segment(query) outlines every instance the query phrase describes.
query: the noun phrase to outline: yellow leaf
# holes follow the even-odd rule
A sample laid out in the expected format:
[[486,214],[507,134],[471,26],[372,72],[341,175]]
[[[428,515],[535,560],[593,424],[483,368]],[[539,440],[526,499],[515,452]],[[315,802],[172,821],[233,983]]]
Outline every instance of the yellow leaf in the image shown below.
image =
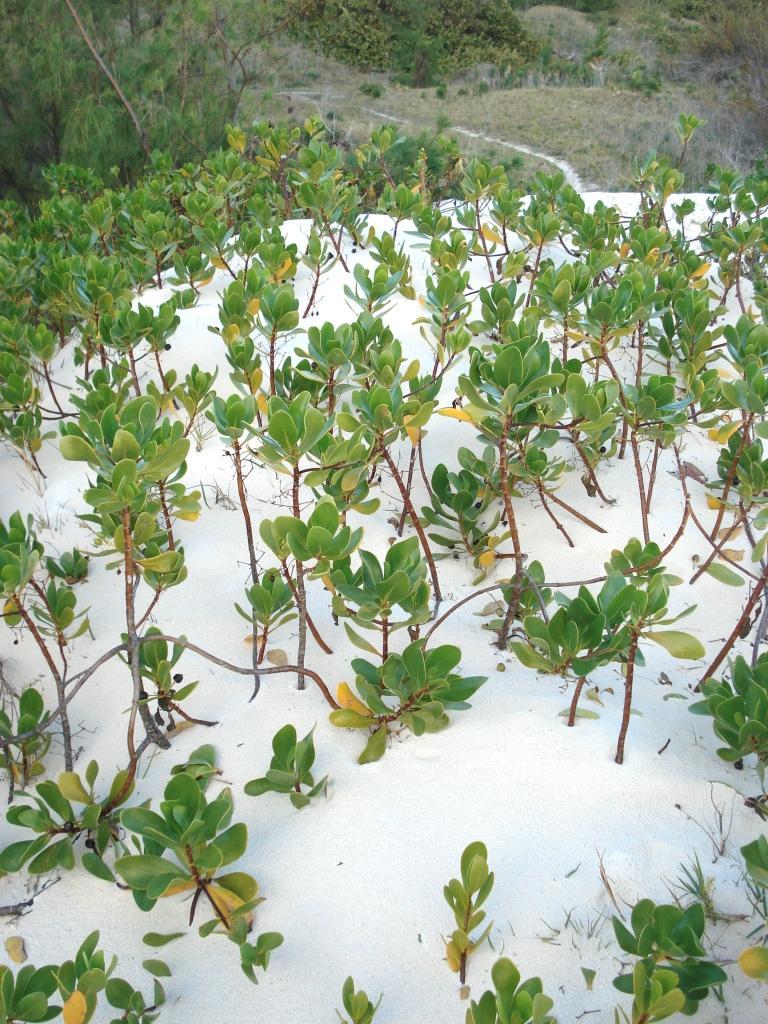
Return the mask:
[[250,315],[255,316],[259,312],[260,306],[260,297],[255,297],[250,300],[247,306],[247,311]]
[[620,250],[620,254],[622,258],[626,258],[630,252],[630,247],[629,243],[624,242],[622,245]]
[[76,989],[69,997],[64,1004],[62,1010],[62,1018],[65,1024],[84,1024],[88,1010],[86,999],[83,993]]
[[482,234],[485,239],[495,244],[503,245],[503,239],[495,230],[484,224],[481,229]]
[[[242,906],[244,901],[234,893],[220,886],[213,884],[209,884],[207,888],[208,893],[216,905],[222,913],[224,917],[229,918],[238,908]],[[241,915],[249,925],[252,923],[253,917],[251,913]]]
[[329,574],[324,574],[321,578],[324,584],[331,594],[336,594],[336,590],[332,582]]
[[276,281],[280,281],[285,274],[291,269],[292,265],[292,260],[289,256],[281,265],[278,269],[273,276]]
[[241,334],[238,324],[229,324],[222,332],[223,340],[228,344],[230,344],[237,340],[241,335]]
[[170,887],[163,895],[163,897],[170,897],[189,890],[196,887],[195,881],[193,879],[186,882],[180,883]]
[[742,970],[747,976],[764,982],[768,981],[768,949],[761,946],[757,946],[746,949],[739,955],[738,962]]
[[491,567],[494,563],[496,559],[496,553],[492,550],[488,550],[479,555],[478,562],[479,566],[486,569]]
[[370,709],[356,697],[346,682],[343,682],[338,685],[336,693],[336,698],[340,707],[355,711],[362,715],[367,716],[371,715]]
[[266,656],[268,661],[275,666],[281,667],[288,664],[288,658],[286,652],[281,649],[271,649]]
[[256,397],[259,410],[262,414],[266,414],[268,411],[268,406],[267,399],[266,395],[261,391]]
[[708,430],[708,437],[712,440],[720,444],[725,444],[728,440],[739,428],[739,423],[726,423],[719,427]]
[[708,495],[706,499],[707,505],[709,509],[715,510],[719,510],[722,506],[722,502],[718,499],[710,495]]
[[28,958],[25,950],[24,941],[20,936],[10,936],[5,941],[5,947],[12,962],[19,964],[23,963]]
[[411,427],[406,425],[405,429],[408,436],[411,441],[412,445],[416,446],[421,438],[421,429],[417,427]]
[[691,276],[691,280],[696,280],[702,277],[708,273],[711,268],[711,263],[704,263],[697,268]]
[[470,423],[474,422],[468,413],[464,410],[460,408],[449,407],[447,408],[437,410],[440,415]]
[[218,269],[226,269],[226,265],[224,261],[220,257],[214,256],[211,260],[212,265]]

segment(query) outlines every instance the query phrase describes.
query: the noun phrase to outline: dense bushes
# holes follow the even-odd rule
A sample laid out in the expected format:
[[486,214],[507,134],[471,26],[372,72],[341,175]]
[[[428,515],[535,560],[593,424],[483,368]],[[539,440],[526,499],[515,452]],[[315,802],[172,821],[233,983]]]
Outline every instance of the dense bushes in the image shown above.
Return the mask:
[[449,5],[436,0],[415,4],[404,0],[316,0],[307,16],[296,22],[295,30],[304,40],[313,43],[343,62],[358,66],[391,71],[412,85],[428,85],[436,75],[463,69],[478,63],[514,64],[531,59],[538,45],[523,28],[515,13],[514,0],[459,0]]

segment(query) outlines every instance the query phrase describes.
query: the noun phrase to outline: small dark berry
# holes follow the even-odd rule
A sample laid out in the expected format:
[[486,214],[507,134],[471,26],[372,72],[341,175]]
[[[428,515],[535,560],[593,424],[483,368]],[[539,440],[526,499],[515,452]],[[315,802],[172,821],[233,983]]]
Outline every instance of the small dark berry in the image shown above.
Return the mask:
[[88,838],[85,842],[85,846],[90,850],[96,850],[96,843],[92,838]]
[[171,350],[171,345],[170,343],[166,343],[165,348],[166,351]]
[[148,696],[148,695],[146,691],[142,689],[139,693],[139,699],[142,700],[146,700]]
[[182,682],[183,678],[183,674],[179,672],[173,675],[173,682],[178,684]]

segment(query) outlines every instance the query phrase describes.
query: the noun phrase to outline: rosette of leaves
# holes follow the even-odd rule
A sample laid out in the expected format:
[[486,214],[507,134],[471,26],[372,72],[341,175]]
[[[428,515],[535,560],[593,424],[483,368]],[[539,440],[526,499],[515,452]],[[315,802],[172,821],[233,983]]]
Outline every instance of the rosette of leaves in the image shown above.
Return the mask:
[[[85,1024],[92,1019],[102,991],[110,1007],[127,1012],[111,1022],[127,1021],[131,1024],[149,1024],[157,1018],[156,1010],[166,1001],[162,984],[155,977],[152,1001],[150,1005],[142,994],[126,981],[112,976],[117,964],[117,957],[113,956],[108,963],[104,952],[98,948],[99,932],[94,930],[82,943],[73,959],[40,968],[25,964],[14,977],[8,966],[0,965],[0,1018],[5,1022],[33,1022],[56,1019],[61,1013],[64,1024]],[[167,977],[171,972],[162,960],[145,961],[145,970]],[[50,1001],[58,995],[63,1005],[52,1005]]]
[[461,985],[465,983],[468,957],[488,938],[492,925],[490,921],[478,935],[477,930],[484,923],[487,914],[481,908],[490,894],[494,883],[494,874],[489,869],[487,861],[488,853],[484,843],[476,841],[467,846],[461,855],[460,868],[460,879],[454,878],[443,888],[444,897],[454,915],[456,928],[446,943],[446,959],[451,970],[459,973]]
[[252,911],[261,901],[255,879],[240,871],[222,871],[243,856],[247,843],[247,827],[241,823],[231,824],[233,804],[230,789],[223,790],[209,802],[201,785],[185,770],[172,777],[166,786],[158,813],[145,806],[126,809],[120,816],[121,825],[131,836],[139,852],[122,856],[115,861],[115,871],[131,890],[139,909],[150,911],[159,899],[183,893],[192,894],[190,917],[192,921],[201,900],[214,916],[198,929],[203,937],[222,930],[240,948],[242,969],[251,980],[256,980],[254,968],[261,965],[265,970],[272,950],[282,943],[282,937],[274,933],[264,933],[254,944],[248,941],[252,920]]
[[482,569],[481,580],[495,561],[495,548],[505,535],[493,535],[501,517],[500,507],[490,511],[498,501],[498,494],[487,485],[487,480],[463,465],[462,459],[467,453],[475,457],[468,449],[460,448],[458,452],[459,463],[463,467],[457,472],[450,472],[442,462],[436,466],[431,479],[431,505],[422,507],[422,515],[432,528],[428,536],[437,544],[448,549],[446,553],[436,554],[436,558],[446,558],[461,545],[473,559],[475,566]]
[[719,681],[712,679],[706,680],[701,687],[705,699],[695,703],[689,709],[692,713],[711,717],[713,732],[726,745],[717,749],[718,756],[728,763],[737,763],[753,755],[756,759],[755,766],[761,784],[764,788],[766,766],[768,766],[768,654],[762,654],[753,667],[740,655],[735,659],[731,667],[729,677]]
[[281,626],[296,618],[293,593],[284,579],[279,569],[267,569],[262,575],[259,582],[246,587],[245,594],[249,607],[248,612],[236,602],[235,607],[239,614],[251,624],[255,623],[260,629],[258,664],[263,660],[269,635]]
[[485,681],[486,677],[464,677],[452,671],[462,659],[459,647],[445,645],[426,651],[423,641],[414,641],[400,654],[389,654],[385,662],[378,667],[362,659],[354,659],[351,666],[356,674],[356,686],[359,696],[355,696],[346,684],[340,684],[338,696],[341,708],[331,712],[329,717],[332,724],[339,727],[371,730],[367,743],[358,760],[362,764],[378,760],[385,752],[390,728],[407,727],[416,735],[439,730],[449,725],[448,711],[467,710],[469,699]]
[[[19,697],[15,715],[4,708],[0,708],[0,766],[9,773],[14,786],[19,785],[25,787],[31,779],[44,773],[43,761],[51,743],[50,733],[44,729],[48,716],[42,696],[38,690],[30,686]],[[10,741],[10,737],[22,735],[27,732],[34,733],[26,738]]]
[[[148,702],[156,702],[157,707],[156,720],[164,714],[168,714],[170,726],[173,724],[173,713],[178,712],[183,718],[190,718],[179,706],[197,687],[197,682],[184,683],[182,673],[173,671],[184,651],[183,642],[173,644],[169,649],[169,644],[163,639],[145,639],[139,647],[139,669],[141,678],[151,684],[155,692],[142,699]],[[151,638],[162,632],[158,627],[148,627],[144,638]]]
[[342,1024],[371,1024],[381,1002],[382,995],[374,1005],[364,990],[356,990],[353,979],[350,975],[345,981],[342,990],[342,1002],[344,1010],[349,1016],[349,1020],[345,1019],[337,1009],[337,1015]]
[[184,410],[188,419],[184,432],[185,437],[191,431],[198,418],[209,406],[213,397],[212,386],[218,374],[218,368],[212,373],[201,370],[195,362],[187,375],[175,388],[173,392],[173,398]]
[[240,226],[236,247],[244,262],[246,271],[251,264],[258,265],[263,270],[266,280],[271,284],[276,285],[290,278],[294,278],[297,270],[298,248],[295,243],[286,243],[280,229],[276,224],[268,229],[249,219]]
[[278,341],[282,335],[288,335],[295,330],[299,322],[299,305],[291,285],[267,285],[263,288],[260,299],[258,320],[256,326],[266,342],[269,373],[269,388],[271,396],[275,394],[275,372]]
[[33,614],[40,624],[40,632],[56,641],[61,651],[70,643],[90,630],[90,624],[87,615],[88,608],[77,612],[77,599],[73,590],[66,584],[59,585],[52,578],[39,595],[39,599],[32,607]]
[[737,430],[729,438],[726,446],[722,448],[717,461],[718,480],[710,485],[717,495],[722,495],[726,500],[731,489],[735,490],[741,503],[748,511],[758,504],[763,505],[768,497],[768,458],[765,457],[764,446],[759,436],[748,442],[742,430]]
[[256,320],[261,302],[261,297],[265,284],[265,275],[259,267],[253,267],[242,272],[221,292],[218,311],[220,327],[208,327],[212,333],[220,335],[228,347],[239,340],[251,337],[256,327]]
[[260,444],[256,453],[258,458],[279,473],[290,474],[296,470],[302,458],[313,452],[318,444],[332,429],[334,420],[310,405],[310,394],[306,391],[302,391],[289,401],[277,396],[269,398],[267,404],[267,421],[260,435]]
[[306,521],[290,516],[280,516],[272,520],[261,520],[260,535],[263,541],[284,564],[290,555],[300,563],[315,563],[311,575],[319,579],[329,573],[334,562],[345,560],[355,551],[363,536],[363,529],[341,524],[341,517],[334,501],[328,497],[319,500]]
[[565,363],[568,358],[570,334],[577,317],[577,311],[589,292],[594,276],[589,266],[580,262],[565,262],[557,267],[551,264],[542,267],[536,279],[533,290],[533,304],[530,308],[537,311],[546,326],[556,325],[559,330],[562,349],[562,362]]
[[[96,418],[82,412],[77,422],[63,425],[60,448],[65,460],[86,462],[98,472],[95,484],[85,490],[84,497],[95,512],[82,518],[97,525],[104,539],[107,554],[118,553],[121,563],[125,552],[125,538],[122,520],[127,515],[134,560],[153,589],[171,587],[186,579],[183,548],[172,546],[172,534],[160,528],[157,517],[162,513],[169,526],[162,501],[153,495],[159,485],[178,480],[190,445],[179,422],[159,428],[157,402],[148,395],[125,403],[118,416],[115,406],[109,406]],[[173,488],[166,490],[167,504],[174,515],[196,515],[198,492],[187,492],[182,483],[174,483]]]
[[380,264],[375,267],[373,275],[359,262],[352,271],[355,282],[354,290],[348,285],[344,284],[344,293],[351,307],[378,317],[385,315],[392,308],[391,301],[398,291],[403,271],[390,272],[386,265]]
[[[677,986],[684,996],[683,1004],[678,1008],[690,1015],[696,1012],[698,1005],[709,993],[709,989],[726,981],[727,975],[724,970],[706,958],[706,952],[702,944],[706,924],[704,909],[700,903],[694,903],[684,909],[674,904],[658,905],[648,898],[638,902],[632,909],[629,928],[615,915],[612,920],[617,941],[621,949],[642,962],[648,977],[651,981],[659,964],[676,976]],[[614,986],[620,991],[632,995],[635,983],[633,974],[624,974],[614,979]]]
[[84,867],[98,877],[112,880],[112,874],[102,858],[110,847],[119,849],[121,844],[117,810],[131,795],[134,786],[132,777],[127,770],[117,771],[105,797],[97,797],[95,788],[99,773],[98,762],[90,761],[82,777],[74,771],[63,772],[56,782],[47,780],[36,785],[35,795],[25,794],[26,803],[14,803],[5,814],[9,823],[35,833],[37,837],[13,842],[0,852],[0,869],[10,873],[16,872],[26,865],[31,874],[41,874],[60,868],[67,870],[74,868],[77,843],[83,838],[80,858]]
[[146,280],[154,279],[158,288],[162,287],[162,271],[171,258],[179,245],[180,225],[178,216],[163,210],[151,210],[147,209],[132,220],[131,246],[141,258],[146,267]]
[[506,325],[517,317],[525,299],[524,294],[519,296],[517,282],[512,280],[492,284],[479,290],[478,297],[480,304],[480,319],[475,322],[475,327],[490,335],[492,341],[500,342],[505,333]]
[[88,556],[82,553],[76,546],[70,551],[64,551],[57,560],[50,556],[46,558],[45,565],[50,576],[62,579],[69,585],[84,581],[87,577],[89,565]]
[[[411,628],[428,620],[430,615],[429,603],[430,589],[427,580],[427,567],[420,553],[418,538],[412,537],[393,544],[387,550],[382,564],[371,551],[359,550],[360,566],[355,572],[348,563],[337,566],[331,571],[330,582],[334,590],[333,605],[334,614],[352,620],[355,628],[348,621],[344,622],[346,632],[353,644],[360,649],[386,660],[392,634],[405,628]],[[377,630],[381,637],[381,652],[356,630]],[[398,611],[405,617],[393,620],[392,615]]]
[[679,1012],[685,1012],[686,998],[679,986],[678,976],[674,971],[660,967],[648,966],[645,961],[640,960],[635,963],[631,976],[625,976],[631,980],[631,992],[633,999],[630,1016],[621,1008],[616,1011],[616,1022],[622,1021],[626,1024],[650,1024],[667,1019]]
[[189,247],[174,254],[173,265],[174,276],[169,277],[169,283],[178,286],[184,285],[192,289],[196,299],[199,295],[200,289],[209,283],[213,278],[215,270],[209,259],[199,248]]
[[507,958],[499,958],[491,969],[492,990],[486,990],[478,1001],[472,1000],[467,1013],[466,1024],[555,1024],[555,1018],[549,1014],[554,1004],[552,999],[544,994],[541,979],[535,976],[522,982],[520,973],[512,961]]
[[420,327],[421,334],[435,350],[433,376],[441,368],[445,370],[469,346],[472,336],[466,325],[472,305],[465,295],[469,280],[469,271],[449,270],[440,268],[435,277],[426,277],[425,300],[428,316],[415,321],[420,324],[428,324],[430,330]]
[[319,447],[320,465],[318,469],[311,469],[304,475],[304,483],[314,489],[321,488],[323,492],[334,500],[345,522],[347,512],[351,510],[362,515],[369,515],[376,511],[380,504],[380,499],[370,496],[370,485],[369,480],[372,446],[369,433],[362,427],[348,437],[326,435]]
[[[397,246],[396,234],[400,216],[406,209],[412,210],[422,204],[422,199],[405,186],[400,185],[391,194],[397,205],[393,213],[395,220],[394,233],[384,232],[371,238],[369,252],[372,259],[378,264],[385,266],[391,274],[400,273],[398,289],[400,295],[411,300],[415,298],[415,291],[412,281],[412,269],[410,256],[405,252],[404,245]],[[391,187],[387,186],[379,205],[386,203],[387,191]],[[410,211],[405,216],[411,217]]]
[[[44,550],[33,533],[31,515],[25,522],[17,512],[11,515],[7,527],[0,519],[0,595],[3,599],[3,620],[10,629],[22,624],[26,627],[44,659],[55,683],[59,704],[65,702],[65,681],[67,666],[65,651],[68,644],[89,629],[87,610],[78,613],[76,595],[70,587],[50,579],[45,588],[34,578]],[[64,704],[59,714],[61,722],[66,767],[71,769],[73,757],[67,708]],[[58,648],[59,666],[47,639],[54,641]]]
[[[315,760],[315,750],[312,730],[299,741],[295,727],[291,724],[287,724],[276,733],[272,741],[273,756],[271,760],[269,769],[264,777],[251,780],[245,784],[244,790],[247,795],[260,796],[267,792],[288,793],[291,804],[297,809],[302,809],[308,805],[313,797],[327,794],[328,775],[315,782],[311,769]],[[302,787],[307,787],[306,793]]]
[[29,468],[43,475],[36,456],[40,450],[44,440],[52,436],[52,432],[42,433],[42,414],[39,407],[40,395],[30,367],[26,360],[12,352],[0,352],[0,432],[16,449]]
[[657,441],[665,447],[669,446],[679,433],[679,428],[687,422],[687,415],[686,411],[692,400],[692,396],[686,396],[681,399],[677,398],[676,382],[673,377],[652,374],[639,385],[623,382],[624,405],[625,415],[631,432]]
[[625,580],[617,575],[609,579],[598,594],[594,595],[584,586],[580,587],[576,597],[570,598],[562,594],[555,595],[559,606],[551,617],[544,618],[541,614],[528,614],[523,619],[523,627],[526,637],[525,642],[513,641],[511,646],[519,661],[526,667],[568,678],[574,676],[578,681],[568,719],[569,726],[579,714],[578,699],[586,678],[599,667],[609,663],[626,650],[627,638],[623,616],[632,593],[619,585]]
[[295,370],[308,384],[317,397],[317,405],[324,404],[328,418],[332,416],[339,398],[347,389],[356,347],[356,340],[349,325],[335,326],[327,321],[320,327],[309,327],[307,331],[307,349],[296,348],[296,354],[301,357]]

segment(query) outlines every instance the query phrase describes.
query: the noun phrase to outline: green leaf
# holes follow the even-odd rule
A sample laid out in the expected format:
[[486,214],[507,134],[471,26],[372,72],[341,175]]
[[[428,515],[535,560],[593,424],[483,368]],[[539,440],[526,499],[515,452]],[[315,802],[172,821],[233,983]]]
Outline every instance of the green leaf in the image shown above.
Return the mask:
[[94,464],[98,461],[95,451],[91,445],[82,438],[75,435],[66,435],[61,438],[60,449],[63,458],[69,461],[85,461]]
[[704,646],[697,638],[685,632],[673,630],[644,633],[644,637],[663,647],[670,654],[677,659],[696,660],[704,658],[706,653]]
[[165,962],[158,959],[148,959],[142,962],[143,968],[155,977],[170,977],[171,973],[170,969]]
[[84,867],[93,875],[105,881],[114,883],[115,879],[113,873],[100,856],[91,850],[87,850],[82,854],[81,861]]
[[744,582],[744,577],[722,563],[712,562],[706,569],[707,573],[721,583],[731,586],[741,586]]
[[154,948],[158,948],[168,944],[183,936],[186,933],[178,932],[165,934],[156,932],[148,932],[143,937],[143,942],[147,945]]
[[382,726],[375,731],[370,737],[364,749],[358,759],[358,764],[365,764],[374,762],[380,759],[383,755],[386,749],[388,733],[386,726]]

